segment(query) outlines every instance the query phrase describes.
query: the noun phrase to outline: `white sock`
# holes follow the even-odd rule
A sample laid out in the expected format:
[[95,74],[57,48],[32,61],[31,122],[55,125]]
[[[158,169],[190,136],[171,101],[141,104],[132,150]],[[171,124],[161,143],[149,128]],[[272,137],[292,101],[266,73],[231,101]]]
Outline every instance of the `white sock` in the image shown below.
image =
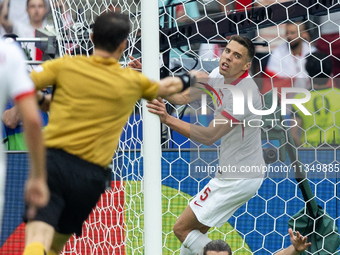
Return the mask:
[[180,251],[180,255],[194,255],[194,253],[192,253],[189,249],[184,247],[184,245],[182,245]]
[[189,249],[193,254],[202,255],[204,246],[212,240],[203,234],[198,230],[192,230],[187,236],[183,243],[183,246]]

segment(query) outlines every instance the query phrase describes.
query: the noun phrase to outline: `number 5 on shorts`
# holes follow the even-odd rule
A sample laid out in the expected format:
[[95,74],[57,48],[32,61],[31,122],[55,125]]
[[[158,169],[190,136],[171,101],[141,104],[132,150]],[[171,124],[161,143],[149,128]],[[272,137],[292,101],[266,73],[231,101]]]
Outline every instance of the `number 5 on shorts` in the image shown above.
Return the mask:
[[201,201],[205,201],[208,197],[208,196],[211,191],[209,187],[208,187],[204,190],[203,194],[204,192],[204,195],[201,195],[200,198]]
[[[205,201],[208,197],[208,196],[211,191],[209,187],[208,187],[202,192],[205,193],[201,195],[200,198],[201,201]],[[194,204],[200,207],[202,207],[202,205],[198,204],[196,200],[194,203]]]

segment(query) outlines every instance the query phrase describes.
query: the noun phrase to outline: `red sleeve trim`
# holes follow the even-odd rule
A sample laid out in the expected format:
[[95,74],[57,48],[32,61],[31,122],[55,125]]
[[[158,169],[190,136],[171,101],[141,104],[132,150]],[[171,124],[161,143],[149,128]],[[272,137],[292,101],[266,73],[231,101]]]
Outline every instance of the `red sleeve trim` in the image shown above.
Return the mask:
[[221,113],[222,115],[230,120],[232,120],[234,122],[241,122],[235,118],[228,113],[229,112],[223,111]]
[[241,76],[231,83],[229,84],[232,85],[236,85],[242,80],[248,76],[249,72],[249,70],[248,70],[241,75]]
[[15,99],[17,101],[18,101],[28,96],[30,96],[35,95],[36,91],[34,90],[26,92],[25,92],[16,96]]

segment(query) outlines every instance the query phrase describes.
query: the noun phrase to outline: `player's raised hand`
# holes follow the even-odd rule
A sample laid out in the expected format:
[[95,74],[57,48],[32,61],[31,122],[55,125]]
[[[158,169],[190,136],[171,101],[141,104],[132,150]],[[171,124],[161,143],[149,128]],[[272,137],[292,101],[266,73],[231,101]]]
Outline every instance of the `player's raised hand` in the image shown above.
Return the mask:
[[152,113],[156,114],[160,117],[160,121],[163,123],[166,123],[166,121],[169,115],[166,110],[166,108],[165,104],[162,99],[162,98],[158,97],[160,98],[155,99],[151,101],[147,101],[147,105],[145,105],[149,108],[148,111]]
[[31,177],[27,180],[25,190],[25,200],[29,207],[27,214],[28,220],[33,219],[36,214],[38,208],[41,208],[47,205],[48,201],[49,201],[50,195],[49,191],[45,178],[41,177]]
[[307,241],[307,237],[303,237],[297,230],[296,235],[293,234],[293,231],[290,227],[289,229],[289,233],[291,242],[297,252],[301,252],[307,249],[311,244],[310,241],[308,244]]
[[129,59],[133,61],[129,62],[128,66],[129,64],[129,68],[130,67],[139,71],[141,71],[142,67],[142,65],[140,61],[131,56],[129,56]]

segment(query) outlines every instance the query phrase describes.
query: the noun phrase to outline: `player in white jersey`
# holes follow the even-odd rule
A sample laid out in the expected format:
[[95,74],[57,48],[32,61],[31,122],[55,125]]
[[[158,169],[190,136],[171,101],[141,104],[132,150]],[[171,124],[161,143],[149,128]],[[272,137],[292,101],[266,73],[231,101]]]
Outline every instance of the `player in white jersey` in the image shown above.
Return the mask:
[[[219,67],[211,73],[207,88],[214,91],[218,103],[216,108],[214,120],[206,127],[190,124],[167,114],[163,101],[159,99],[148,103],[149,111],[160,116],[161,121],[177,132],[195,141],[209,145],[221,139],[221,151],[219,165],[221,171],[200,191],[178,219],[173,229],[175,234],[182,243],[180,255],[202,254],[203,248],[210,240],[205,234],[210,228],[215,226],[220,227],[231,217],[234,212],[251,198],[261,186],[264,175],[260,168],[265,165],[262,154],[260,131],[258,127],[252,127],[247,124],[251,120],[251,126],[259,125],[260,117],[249,110],[247,101],[248,91],[251,91],[253,107],[258,110],[262,109],[262,103],[260,94],[256,85],[248,73],[254,53],[254,46],[248,38],[234,34],[220,57]],[[244,114],[235,114],[236,104],[230,91],[235,89],[242,92],[245,99],[243,104],[238,106],[244,109]],[[182,98],[177,101],[182,102],[191,100],[197,96],[197,90],[186,98]],[[245,171],[247,166],[260,170],[256,172]],[[218,125],[215,123],[224,123]]]
[[[14,99],[23,118],[23,124],[25,128],[26,141],[30,154],[30,171],[29,178],[26,183],[25,198],[30,206],[29,210],[30,218],[34,216],[37,207],[45,206],[48,202],[49,194],[46,181],[45,162],[45,151],[41,131],[41,121],[36,100],[35,89],[33,83],[29,77],[25,67],[23,51],[16,45],[0,40],[0,112],[3,112],[6,103],[9,98]],[[0,149],[0,231],[3,211],[6,174],[5,157],[3,151],[3,147],[1,144]]]
[[[259,170],[264,166],[264,160],[263,162],[261,140],[259,134],[260,131],[258,127],[249,127],[252,126],[259,126],[261,117],[251,112],[248,106],[248,92],[252,91],[252,104],[255,109],[262,109],[262,102],[258,87],[247,71],[236,80],[228,84],[241,91],[244,96],[244,100],[243,104],[244,114],[233,115],[234,103],[234,98],[230,89],[227,88],[224,83],[224,78],[219,72],[219,66],[210,73],[208,84],[216,91],[219,97],[214,94],[217,105],[214,112],[215,119],[218,119],[218,115],[222,115],[234,124],[238,123],[233,130],[221,138],[220,155],[219,166],[233,166],[233,169],[221,169],[223,173],[219,173],[214,177],[223,178],[239,177],[244,178],[243,170],[244,171],[248,170],[246,177],[248,178],[252,177],[253,178],[262,177],[262,171],[255,171],[257,169],[252,166],[257,166]],[[220,122],[216,121],[215,125],[224,123],[224,121]],[[206,89],[211,89],[207,85]],[[238,172],[241,172],[240,176],[238,176]],[[219,98],[221,99],[222,104],[220,103]],[[231,171],[232,170],[237,170],[237,172]]]

